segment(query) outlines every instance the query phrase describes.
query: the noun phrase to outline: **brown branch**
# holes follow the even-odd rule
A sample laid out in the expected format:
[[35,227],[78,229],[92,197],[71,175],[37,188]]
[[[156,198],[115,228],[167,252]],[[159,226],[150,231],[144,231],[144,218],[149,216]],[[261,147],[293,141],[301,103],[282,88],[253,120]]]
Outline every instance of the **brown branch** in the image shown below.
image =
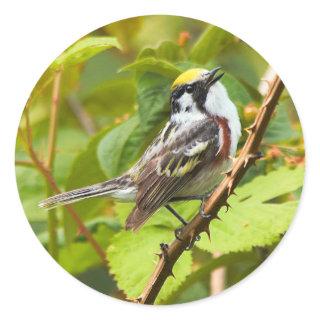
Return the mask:
[[197,236],[202,232],[206,232],[210,239],[209,222],[217,217],[219,210],[224,206],[228,207],[227,200],[250,166],[254,164],[257,159],[260,158],[259,147],[268,124],[276,106],[279,98],[284,88],[282,81],[277,75],[270,85],[269,91],[265,98],[254,122],[250,127],[245,130],[250,134],[239,156],[235,162],[231,170],[227,173],[225,178],[215,190],[205,204],[204,209],[205,214],[209,214],[209,218],[203,218],[199,213],[184,227],[179,235],[180,240],[176,239],[169,245],[162,245],[162,251],[157,265],[147,284],[137,302],[143,304],[153,304],[157,296],[166,280],[172,274],[172,268],[187,247],[194,242]]
[[60,89],[60,85],[61,81],[62,71],[60,70],[55,73],[51,100],[50,117],[48,139],[48,150],[47,167],[50,171],[52,169],[53,161],[54,163],[57,132],[58,115],[59,107]]
[[[32,130],[30,125],[29,116],[28,106],[25,110],[26,128],[26,138],[20,128],[18,132],[20,135],[23,143],[34,165],[44,177],[48,184],[55,193],[62,193],[58,186],[50,171],[47,167],[38,157],[33,147],[32,138]],[[71,205],[66,205],[65,207],[77,225],[81,234],[83,234],[89,243],[101,259],[102,263],[105,264],[106,262],[106,257],[105,252],[89,231],[82,221],[78,213],[74,209]],[[53,148],[48,150],[53,150]]]
[[[48,170],[53,171],[53,165],[56,153],[57,130],[58,120],[59,107],[60,91],[60,86],[62,74],[62,69],[54,73],[52,94],[51,98],[51,102],[49,122],[48,139],[48,151],[47,162],[46,166]],[[49,235],[48,250],[52,257],[57,260],[59,251],[57,235],[57,229],[58,221],[56,213],[56,208],[48,215],[48,229]],[[52,188],[47,183],[47,197],[52,196]]]

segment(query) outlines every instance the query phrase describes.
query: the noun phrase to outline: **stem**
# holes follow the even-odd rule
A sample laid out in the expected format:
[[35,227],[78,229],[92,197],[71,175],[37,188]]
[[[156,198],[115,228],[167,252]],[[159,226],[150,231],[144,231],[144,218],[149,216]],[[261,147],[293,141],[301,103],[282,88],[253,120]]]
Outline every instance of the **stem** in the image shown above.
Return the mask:
[[62,72],[61,70],[55,73],[53,85],[50,114],[49,130],[48,137],[48,150],[47,167],[50,171],[51,170],[55,157],[57,131],[58,115],[59,109],[60,87]]
[[[210,277],[210,290],[212,295],[215,295],[223,291],[225,288],[226,269],[225,266],[222,266],[212,271]],[[218,259],[221,257],[221,253],[217,252],[214,252],[213,255],[212,254],[214,260]]]
[[[33,147],[32,138],[32,131],[29,120],[29,116],[28,107],[25,109],[26,129],[26,138],[20,128],[18,132],[20,134],[22,141],[34,165],[43,176],[51,188],[55,193],[62,193],[58,186],[50,171],[46,166],[38,157]],[[100,258],[103,264],[107,263],[106,262],[106,257],[105,252],[86,227],[82,221],[79,215],[73,208],[71,205],[66,205],[65,207],[73,219],[76,223],[80,231],[84,236]]]
[[215,218],[217,218],[218,213],[222,206],[228,206],[227,200],[241,179],[247,171],[261,156],[258,151],[264,134],[284,87],[280,78],[276,75],[270,85],[269,91],[265,98],[253,124],[246,130],[249,134],[245,144],[231,170],[228,172],[223,180],[211,195],[204,205],[204,212],[210,218],[203,218],[200,212],[182,229],[179,235],[180,240],[176,239],[168,246],[161,246],[164,248],[157,265],[147,284],[139,298],[137,298],[137,302],[143,304],[153,304],[157,296],[168,277],[173,274],[172,271],[173,267],[186,248],[195,241],[196,237],[202,232],[206,232],[210,238],[209,223]]
[[[60,85],[61,81],[62,71],[60,70],[55,73],[54,77],[51,104],[49,123],[48,142],[48,151],[47,166],[48,170],[53,171],[53,165],[55,157],[56,144],[57,136],[57,128],[59,107],[60,89]],[[56,213],[56,208],[48,215],[48,223],[49,239],[48,248],[49,252],[54,259],[58,260],[59,249],[58,244],[57,233],[58,219]],[[47,183],[47,197],[52,196],[52,189],[49,183]]]

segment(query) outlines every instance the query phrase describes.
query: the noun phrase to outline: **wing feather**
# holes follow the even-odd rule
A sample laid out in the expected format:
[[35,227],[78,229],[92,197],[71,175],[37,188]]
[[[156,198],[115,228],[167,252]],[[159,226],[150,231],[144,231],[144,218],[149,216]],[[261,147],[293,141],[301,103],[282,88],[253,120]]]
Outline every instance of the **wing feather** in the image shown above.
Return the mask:
[[141,226],[158,208],[165,204],[179,192],[197,173],[201,168],[201,163],[208,160],[213,161],[216,154],[219,149],[219,128],[216,122],[210,119],[193,123],[192,128],[176,130],[171,128],[171,130],[175,130],[175,139],[168,139],[163,146],[161,151],[157,154],[140,169],[137,179],[138,191],[136,199],[136,207],[126,221],[126,228],[135,230]]

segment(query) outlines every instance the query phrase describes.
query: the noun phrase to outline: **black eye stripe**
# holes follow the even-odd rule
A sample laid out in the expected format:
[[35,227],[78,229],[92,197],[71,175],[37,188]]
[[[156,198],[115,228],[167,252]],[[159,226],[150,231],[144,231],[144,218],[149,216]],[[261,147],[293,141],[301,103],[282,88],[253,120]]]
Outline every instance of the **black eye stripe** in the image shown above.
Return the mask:
[[[205,108],[204,106],[206,99],[208,91],[208,87],[207,89],[203,81],[199,81],[191,84],[188,84],[180,86],[174,89],[174,90],[171,95],[171,103],[172,113],[176,113],[181,112],[181,107],[179,103],[178,104],[178,99],[186,92],[191,95],[196,104],[197,109],[202,112],[205,112]],[[190,112],[191,110],[190,106],[187,106],[185,109],[186,112]]]
[[194,100],[197,104],[197,107],[201,112],[204,111],[204,106],[208,92],[206,88],[202,82],[198,82],[192,95]]
[[181,87],[177,87],[172,93],[172,99],[178,99],[182,96],[185,91],[185,86],[179,86]]

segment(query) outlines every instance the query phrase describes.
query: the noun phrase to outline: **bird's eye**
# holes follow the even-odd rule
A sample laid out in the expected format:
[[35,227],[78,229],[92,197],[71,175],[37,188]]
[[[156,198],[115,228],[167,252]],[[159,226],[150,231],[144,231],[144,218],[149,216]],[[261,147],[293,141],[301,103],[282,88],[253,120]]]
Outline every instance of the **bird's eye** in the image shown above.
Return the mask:
[[195,88],[191,85],[188,85],[186,88],[186,92],[188,93],[192,93],[194,89]]

